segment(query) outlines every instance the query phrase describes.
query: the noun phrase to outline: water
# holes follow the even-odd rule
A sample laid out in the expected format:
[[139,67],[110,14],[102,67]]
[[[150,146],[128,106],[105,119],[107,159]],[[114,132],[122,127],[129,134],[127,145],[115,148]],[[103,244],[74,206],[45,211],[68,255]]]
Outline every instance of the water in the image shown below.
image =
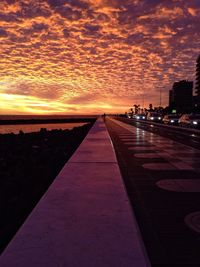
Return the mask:
[[98,116],[96,115],[0,115],[0,120],[22,120],[39,119],[71,119],[76,119],[91,118],[95,118]]
[[[42,128],[46,128],[47,130],[60,129],[71,129],[75,127],[83,126],[83,125],[87,123],[83,122],[73,122],[75,123],[69,122],[71,123],[47,123],[41,124],[43,123],[37,124],[26,124],[4,125],[0,125],[0,134],[13,133],[18,134],[21,129],[24,133],[34,132],[38,132]],[[0,115],[0,120],[26,120],[37,119],[43,121],[41,120],[58,119],[72,119],[95,118],[98,116],[94,115]]]
[[40,124],[32,124],[14,125],[0,125],[0,134],[13,133],[18,134],[21,129],[24,133],[36,132],[40,131],[41,128],[46,128],[47,130],[60,129],[69,129],[69,130],[75,127],[83,126],[84,125],[88,123],[84,123],[80,122],[82,123],[58,123]]

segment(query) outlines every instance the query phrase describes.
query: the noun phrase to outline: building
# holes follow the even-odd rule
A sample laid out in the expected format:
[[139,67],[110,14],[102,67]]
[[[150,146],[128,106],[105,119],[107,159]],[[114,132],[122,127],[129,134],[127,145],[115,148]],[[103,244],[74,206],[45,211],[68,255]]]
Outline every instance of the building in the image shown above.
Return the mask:
[[199,57],[198,56],[196,63],[197,61],[196,66],[196,76],[195,89],[195,93],[196,95],[194,97],[194,107],[196,111],[200,111],[200,54]]
[[196,72],[196,76],[195,91],[196,95],[200,97],[200,54],[198,58],[197,57]]
[[193,103],[193,82],[191,81],[181,80],[183,81],[175,82],[173,85],[173,87],[171,91],[170,89],[169,96],[169,106],[171,110],[174,109],[179,113],[187,112],[191,112],[192,111]]
[[169,90],[169,107],[172,107],[173,105],[173,90]]

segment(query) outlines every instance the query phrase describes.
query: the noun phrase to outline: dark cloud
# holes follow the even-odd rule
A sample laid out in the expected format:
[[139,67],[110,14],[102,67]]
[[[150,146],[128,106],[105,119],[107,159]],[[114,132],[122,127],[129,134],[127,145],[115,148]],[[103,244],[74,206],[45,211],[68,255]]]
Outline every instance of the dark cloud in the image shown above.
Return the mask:
[[65,38],[68,38],[70,35],[70,33],[68,29],[63,29],[63,34]]
[[79,8],[83,10],[84,9],[88,9],[89,8],[89,4],[87,2],[78,0],[68,0],[67,3],[71,5],[73,7]]
[[67,3],[67,0],[48,0],[49,5],[54,8],[62,6]]
[[7,14],[1,13],[0,14],[0,21],[11,22],[9,23],[15,22],[19,22],[21,21],[19,17],[16,16],[18,15],[12,12]]
[[0,28],[0,37],[7,37],[8,35],[8,34],[6,30],[2,28]]
[[92,32],[96,32],[100,30],[101,28],[101,26],[100,25],[96,25],[86,24],[85,27],[86,30]]
[[50,27],[46,24],[42,23],[34,23],[32,26],[32,30],[35,32],[40,32],[44,30],[46,30]]
[[38,34],[44,32],[48,32],[49,25],[42,23],[33,23],[30,28],[25,28],[19,29],[19,31],[22,35],[20,37],[18,36],[12,37],[12,40],[16,39],[16,41],[21,42],[19,41],[24,39],[30,40],[30,37],[34,34]]
[[119,13],[118,11],[118,20],[120,24],[131,24],[136,21],[137,17],[140,15],[142,10],[141,7],[133,4],[126,4],[128,5],[124,5],[123,11],[122,9]]
[[101,28],[101,26],[99,25],[86,24],[84,27],[86,29],[82,32],[86,35],[91,36],[95,36],[97,39],[97,36],[100,37],[100,32],[99,32]]
[[30,38],[29,37],[24,35],[20,36],[14,34],[10,34],[9,38],[12,43],[15,44],[22,43],[26,43],[30,41]]
[[10,5],[16,3],[18,1],[16,0],[5,0],[6,3]]
[[42,2],[33,1],[27,2],[29,3],[21,2],[20,0],[20,12],[19,10],[16,14],[18,17],[25,18],[45,17],[49,17],[51,15],[51,11],[45,8],[44,7],[41,3]]
[[85,3],[87,2],[78,1],[78,0],[73,1],[71,0],[67,1],[63,0],[48,0],[48,2],[51,8],[52,8],[64,18],[70,20],[70,21],[74,21],[79,20],[82,16],[82,9],[85,9],[89,6]]
[[65,6],[65,4],[70,5],[72,7],[76,7],[81,9],[85,9],[89,8],[89,4],[88,6],[87,2],[78,0],[48,0],[49,5],[53,8],[56,8]]
[[64,6],[56,8],[56,12],[60,14],[62,17],[71,21],[75,21],[80,19],[82,15],[82,12],[75,10],[71,9],[73,8],[67,7],[62,7]]
[[125,43],[129,44],[127,45],[131,45],[138,44],[144,42],[144,34],[142,33],[135,33],[137,34],[132,34],[128,36],[125,40]]

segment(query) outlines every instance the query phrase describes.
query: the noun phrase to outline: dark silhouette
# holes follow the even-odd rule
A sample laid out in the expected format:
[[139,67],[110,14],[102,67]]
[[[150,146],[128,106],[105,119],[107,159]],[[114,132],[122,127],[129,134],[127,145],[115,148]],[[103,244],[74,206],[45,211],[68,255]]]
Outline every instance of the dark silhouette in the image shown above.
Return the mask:
[[195,92],[200,99],[200,54],[198,58],[197,57],[196,72],[196,81],[195,88]]
[[194,96],[194,107],[195,111],[200,112],[200,55],[199,55],[196,62],[197,62],[196,65],[196,77],[195,90],[196,96]]
[[105,121],[106,116],[105,112],[102,116],[103,120]]
[[169,91],[169,106],[171,109],[175,109],[178,113],[181,112],[189,113],[192,111],[193,101],[192,90],[193,92],[193,82],[191,81],[181,80],[183,81],[175,82],[173,85],[172,90]]
[[87,124],[81,127],[76,127],[71,130],[55,130],[47,131],[44,127],[40,132],[30,133],[23,133],[22,131],[18,134],[0,134],[0,145],[1,149],[0,154],[0,169],[1,175],[0,198],[0,212],[1,216],[0,227],[0,253],[2,251],[11,239],[48,188],[55,178],[63,166],[75,151],[82,141],[95,121],[91,119],[89,124]]

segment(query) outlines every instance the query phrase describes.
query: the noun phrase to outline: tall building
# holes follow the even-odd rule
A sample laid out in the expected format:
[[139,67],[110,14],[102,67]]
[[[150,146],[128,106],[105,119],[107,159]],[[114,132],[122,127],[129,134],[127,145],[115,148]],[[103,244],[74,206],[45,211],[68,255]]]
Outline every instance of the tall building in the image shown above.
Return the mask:
[[173,90],[169,90],[169,107],[172,107],[173,105]]
[[175,82],[173,85],[173,87],[171,91],[170,89],[169,96],[169,107],[172,109],[176,109],[178,113],[179,112],[190,112],[192,111],[193,99],[193,82],[191,81],[181,80],[183,81]]
[[193,97],[193,103],[194,111],[199,113],[200,111],[200,55],[199,55],[196,61],[196,75],[195,90],[195,95]]
[[198,56],[196,63],[197,61],[196,68],[196,76],[195,91],[196,95],[200,98],[200,54],[199,57]]

